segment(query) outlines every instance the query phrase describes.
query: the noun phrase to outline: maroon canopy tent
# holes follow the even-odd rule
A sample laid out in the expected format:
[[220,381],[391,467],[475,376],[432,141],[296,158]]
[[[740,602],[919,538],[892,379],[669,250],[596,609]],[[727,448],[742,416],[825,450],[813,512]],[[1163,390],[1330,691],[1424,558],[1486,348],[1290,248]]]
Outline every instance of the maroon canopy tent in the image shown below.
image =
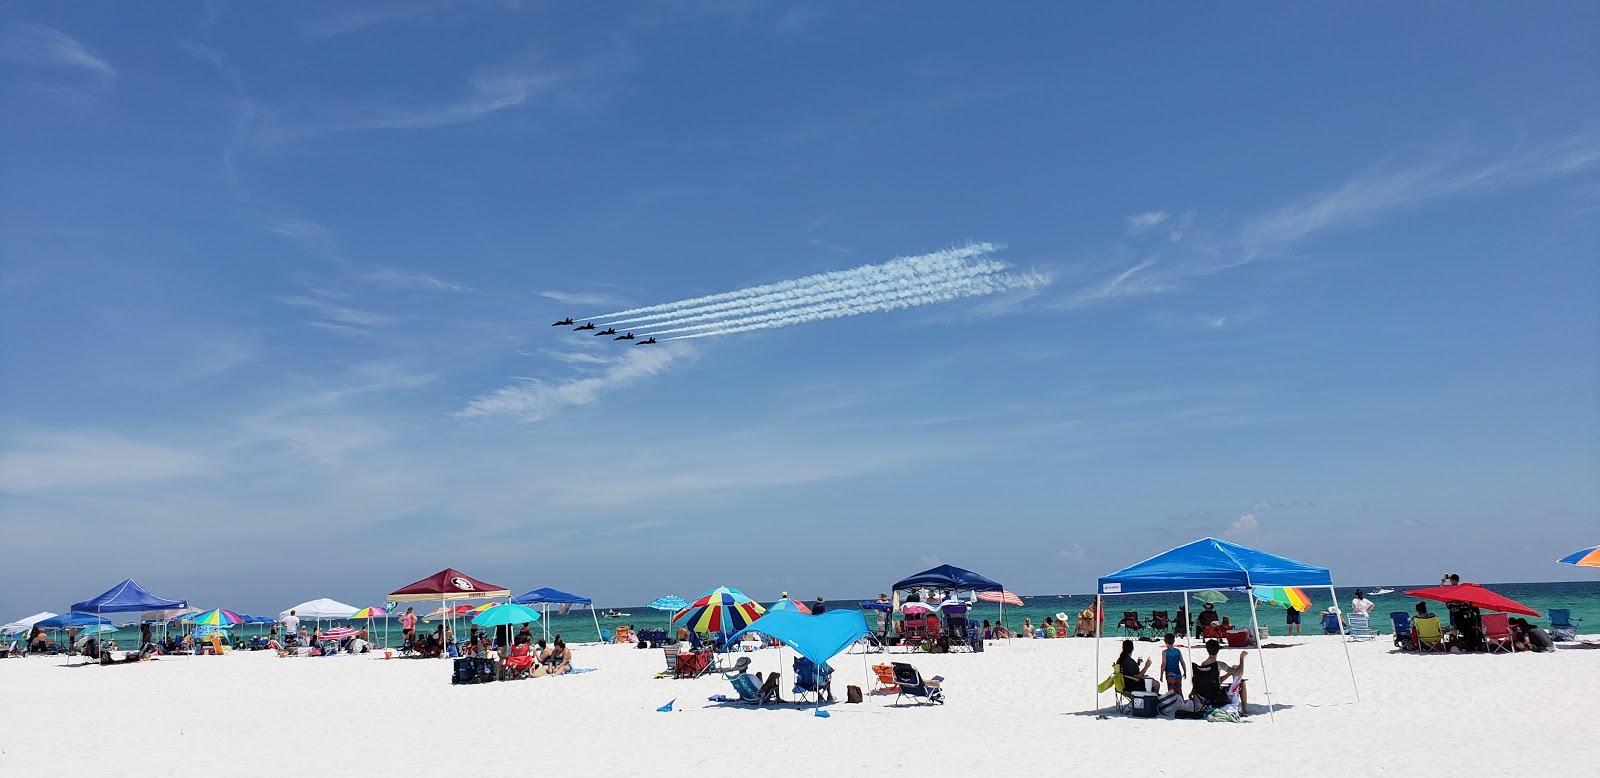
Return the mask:
[[[510,596],[510,591],[504,587],[484,582],[452,568],[447,568],[397,590],[387,595],[390,602],[439,601],[444,608],[451,600],[487,599]],[[455,634],[454,614],[446,618],[451,622],[450,634]],[[448,651],[440,655],[448,658]]]
[[452,568],[447,568],[423,579],[403,587],[389,594],[387,599],[394,602],[460,599],[484,599],[511,596],[508,589],[481,581]]

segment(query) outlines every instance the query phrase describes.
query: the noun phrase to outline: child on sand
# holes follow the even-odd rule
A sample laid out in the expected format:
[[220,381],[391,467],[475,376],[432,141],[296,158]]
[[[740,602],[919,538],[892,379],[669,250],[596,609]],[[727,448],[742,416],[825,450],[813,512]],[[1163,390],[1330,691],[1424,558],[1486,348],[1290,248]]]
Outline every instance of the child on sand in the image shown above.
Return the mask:
[[1175,647],[1175,634],[1170,632],[1165,634],[1164,639],[1166,647],[1161,654],[1163,672],[1169,693],[1182,695],[1182,682],[1186,676],[1182,651]]

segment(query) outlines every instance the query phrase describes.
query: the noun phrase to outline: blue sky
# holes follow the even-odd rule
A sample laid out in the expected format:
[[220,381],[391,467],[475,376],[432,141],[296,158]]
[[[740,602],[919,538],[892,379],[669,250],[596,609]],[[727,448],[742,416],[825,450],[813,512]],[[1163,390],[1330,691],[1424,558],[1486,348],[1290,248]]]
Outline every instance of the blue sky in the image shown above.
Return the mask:
[[[362,603],[448,564],[518,589],[557,585],[621,604],[728,583],[757,595],[860,596],[938,560],[978,569],[1024,592],[1088,591],[1097,576],[1201,535],[1218,535],[1329,566],[1347,584],[1434,580],[1445,569],[1484,581],[1573,578],[1552,559],[1598,540],[1600,455],[1600,94],[1593,88],[1600,14],[1591,3],[1512,8],[1036,7],[1000,11],[964,4],[645,3],[608,5],[374,3],[370,5],[15,4],[0,14],[0,143],[0,537],[6,549],[4,612],[61,607],[131,574],[156,591],[243,610],[269,610],[321,595]],[[976,241],[1004,245],[995,255],[1048,282],[971,299],[640,349],[553,328],[548,323],[924,254]]]

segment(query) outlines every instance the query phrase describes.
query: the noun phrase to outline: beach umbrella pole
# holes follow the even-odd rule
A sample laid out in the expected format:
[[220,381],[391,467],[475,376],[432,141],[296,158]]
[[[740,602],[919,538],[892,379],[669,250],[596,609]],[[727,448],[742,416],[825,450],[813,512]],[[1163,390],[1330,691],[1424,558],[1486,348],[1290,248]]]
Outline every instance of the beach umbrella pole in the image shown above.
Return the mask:
[[[1253,641],[1257,646],[1263,673],[1263,686],[1266,693],[1269,712],[1269,719],[1275,723],[1275,714],[1270,693],[1270,685],[1261,642],[1259,638],[1260,634],[1254,593],[1252,588],[1247,583],[1252,619],[1252,631],[1256,639]],[[1244,669],[1240,667],[1241,673]]]
[[[1349,640],[1345,633],[1344,622],[1342,618],[1342,613],[1335,611],[1339,618],[1339,622],[1341,630],[1341,640],[1343,644],[1352,683],[1352,687],[1355,694],[1356,702],[1359,702],[1359,692],[1353,667],[1349,652]],[[1330,580],[1330,594],[1333,604],[1337,608],[1338,602],[1337,593]]]

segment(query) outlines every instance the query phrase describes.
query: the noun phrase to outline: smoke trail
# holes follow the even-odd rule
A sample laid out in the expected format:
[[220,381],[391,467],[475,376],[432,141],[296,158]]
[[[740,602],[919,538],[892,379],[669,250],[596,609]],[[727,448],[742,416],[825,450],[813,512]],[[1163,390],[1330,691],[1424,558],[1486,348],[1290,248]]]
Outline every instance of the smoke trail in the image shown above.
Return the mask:
[[999,247],[989,243],[977,243],[960,246],[921,256],[897,258],[877,265],[865,265],[841,271],[835,271],[710,295],[620,311],[587,318],[597,321],[650,313],[674,311],[680,309],[789,291],[819,284],[848,284],[852,279],[868,276],[887,267],[893,269],[923,261],[959,262],[996,251]]
[[1000,290],[995,281],[996,276],[975,276],[950,280],[933,280],[916,285],[895,287],[873,294],[856,295],[824,304],[776,310],[738,318],[723,318],[707,323],[676,326],[665,329],[649,328],[647,335],[659,335],[710,329],[741,327],[810,314],[878,304],[906,298],[920,298],[947,290],[956,291],[975,289],[978,295]]
[[946,288],[917,297],[906,297],[861,305],[846,305],[828,310],[803,311],[772,320],[668,338],[669,341],[708,337],[785,327],[825,320],[878,312],[897,310],[1004,291],[1037,288],[1051,283],[1050,277],[1029,271],[1023,274],[997,277],[986,283],[953,288]]
[[[763,303],[728,306],[714,306],[719,310],[691,315],[674,315],[646,324],[634,324],[635,328],[650,329],[675,326],[692,322],[739,318],[768,312],[806,308],[831,301],[864,297],[904,289],[961,282],[970,279],[999,273],[1012,267],[1007,263],[996,260],[986,260],[973,264],[968,264],[946,271],[894,279],[877,283],[836,289],[805,290],[806,294],[790,293],[782,298]],[[647,317],[636,321],[648,321],[658,317]],[[682,313],[686,314],[697,309],[685,309]]]

